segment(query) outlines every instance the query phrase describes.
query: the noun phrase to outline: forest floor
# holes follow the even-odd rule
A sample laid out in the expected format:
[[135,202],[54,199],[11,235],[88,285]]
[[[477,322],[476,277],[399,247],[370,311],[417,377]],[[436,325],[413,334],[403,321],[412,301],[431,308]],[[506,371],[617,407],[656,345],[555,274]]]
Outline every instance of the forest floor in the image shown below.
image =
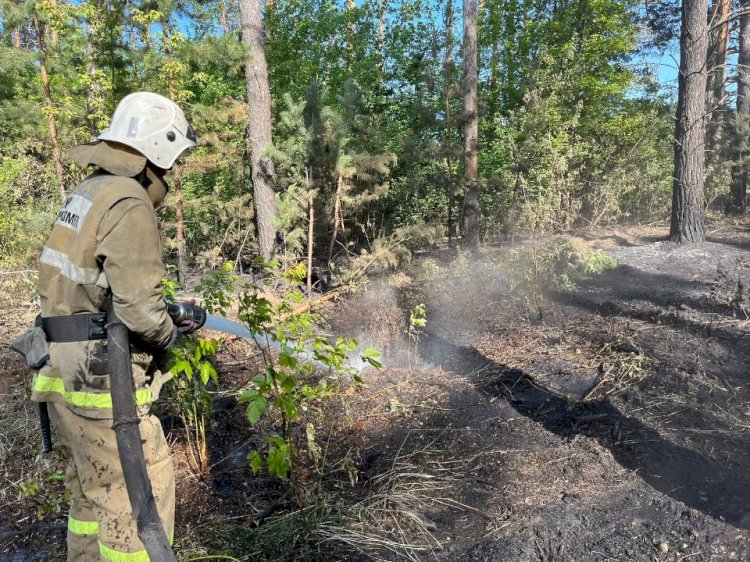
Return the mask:
[[[631,227],[561,236],[582,252],[598,247],[617,260],[618,266],[599,274],[577,275],[560,284],[515,270],[520,262],[507,246],[486,246],[478,260],[446,248],[418,256],[410,268],[323,308],[332,334],[345,333],[384,351],[384,369],[363,371],[366,385],[332,404],[326,432],[317,433],[331,460],[317,490],[318,509],[290,510],[286,486],[265,476],[254,477],[243,458],[264,429],[249,430],[241,409],[228,401],[209,426],[211,472],[199,478],[190,467],[181,428],[167,428],[178,471],[178,513],[176,544],[182,559],[222,551],[241,559],[513,561],[750,561],[750,337],[750,222],[709,224],[709,242],[683,247],[664,242],[665,226]],[[9,339],[33,314],[33,305],[22,296],[28,287],[19,281],[16,291],[6,294],[0,353],[0,499],[0,562],[62,559],[65,529],[60,456],[39,456],[34,411],[25,399],[26,387],[20,363],[6,352]],[[230,340],[217,361],[223,386],[237,388],[252,375],[247,352]],[[424,303],[428,319],[417,340],[408,337],[409,312]],[[545,242],[524,240],[516,245],[530,255]]]

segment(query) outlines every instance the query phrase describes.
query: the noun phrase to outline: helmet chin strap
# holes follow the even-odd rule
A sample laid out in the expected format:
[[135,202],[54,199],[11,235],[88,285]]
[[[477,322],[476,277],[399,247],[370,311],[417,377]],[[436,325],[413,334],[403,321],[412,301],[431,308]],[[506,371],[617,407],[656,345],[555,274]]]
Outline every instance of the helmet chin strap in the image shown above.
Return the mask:
[[148,163],[144,169],[134,178],[146,189],[147,194],[155,209],[159,207],[165,198],[168,192],[168,185],[164,179],[162,174],[157,173],[153,168],[152,164]]

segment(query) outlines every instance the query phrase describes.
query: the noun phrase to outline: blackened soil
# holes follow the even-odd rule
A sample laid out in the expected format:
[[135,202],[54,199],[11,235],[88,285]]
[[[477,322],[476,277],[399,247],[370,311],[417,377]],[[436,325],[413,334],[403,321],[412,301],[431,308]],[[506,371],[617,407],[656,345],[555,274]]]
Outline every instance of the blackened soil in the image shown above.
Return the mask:
[[[616,269],[576,280],[576,288],[546,290],[538,307],[528,287],[520,287],[502,251],[488,251],[478,261],[436,255],[415,265],[411,273],[340,306],[333,324],[348,332],[369,324],[362,336],[387,349],[385,363],[402,367],[368,375],[370,386],[356,407],[377,420],[362,428],[362,446],[383,450],[388,463],[405,454],[424,459],[425,472],[437,461],[453,475],[451,490],[440,489],[420,507],[438,544],[423,559],[522,561],[577,560],[750,560],[750,394],[747,363],[750,350],[747,284],[750,280],[750,254],[740,238],[683,247],[661,242],[623,241],[606,249],[620,263]],[[420,335],[417,355],[408,336],[408,311],[420,302],[426,304],[428,323]]]

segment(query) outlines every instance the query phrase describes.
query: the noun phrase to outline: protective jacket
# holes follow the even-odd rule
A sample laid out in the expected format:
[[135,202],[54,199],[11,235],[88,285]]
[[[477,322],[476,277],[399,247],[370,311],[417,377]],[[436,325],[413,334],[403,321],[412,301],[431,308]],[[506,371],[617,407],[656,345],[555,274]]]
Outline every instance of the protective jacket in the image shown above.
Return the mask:
[[[43,318],[105,311],[111,301],[118,316],[139,341],[132,354],[137,403],[145,410],[156,397],[166,378],[153,366],[150,350],[166,347],[173,336],[174,327],[162,300],[161,284],[165,271],[161,256],[161,246],[154,206],[146,190],[133,178],[113,175],[101,169],[81,183],[66,199],[56,221],[51,235],[41,255],[38,286]],[[105,339],[50,344],[50,361],[34,378],[32,400],[63,403],[76,414],[95,419],[111,418],[111,401]]]

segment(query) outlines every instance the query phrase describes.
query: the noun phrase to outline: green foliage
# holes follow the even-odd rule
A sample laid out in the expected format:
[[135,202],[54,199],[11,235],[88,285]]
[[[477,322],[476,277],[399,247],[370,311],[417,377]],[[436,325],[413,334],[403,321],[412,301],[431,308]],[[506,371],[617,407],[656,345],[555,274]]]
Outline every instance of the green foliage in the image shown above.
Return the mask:
[[[461,216],[462,118],[459,5],[410,0],[394,3],[366,0],[355,5],[297,0],[271,2],[264,15],[274,128],[273,147],[268,150],[275,163],[279,230],[285,263],[296,263],[312,243],[315,263],[330,264],[332,277],[341,282],[409,260],[399,246],[403,228],[419,223],[437,226],[437,235],[455,234]],[[215,268],[229,260],[240,270],[253,260],[253,203],[245,135],[248,123],[244,50],[240,44],[237,5],[215,2],[101,4],[92,0],[31,3],[0,0],[3,22],[0,46],[0,107],[2,178],[24,169],[0,215],[0,229],[7,247],[2,263],[30,263],[58,206],[48,116],[55,119],[68,190],[86,174],[65,160],[66,149],[91,139],[106,125],[117,101],[129,91],[148,90],[171,96],[185,107],[202,144],[175,167],[173,180],[179,182],[188,259],[201,268]],[[665,217],[671,193],[671,104],[653,88],[653,78],[633,67],[640,22],[636,3],[610,0],[552,3],[545,0],[485,1],[479,24],[482,229],[488,235],[519,228],[542,233],[570,226]],[[173,194],[160,214],[168,260],[176,259],[176,199]],[[725,169],[710,173],[711,196],[726,188]],[[50,84],[51,105],[46,104],[40,72],[44,60]],[[307,240],[310,215],[314,215],[313,241]]]
[[273,146],[269,148],[269,154],[274,161],[277,174],[277,184],[283,189],[276,195],[277,209],[276,225],[283,234],[283,250],[285,259],[293,262],[302,255],[306,247],[308,208],[310,201],[317,198],[318,192],[312,184],[311,153],[311,141],[304,119],[305,102],[295,102],[289,93],[285,93],[283,97],[284,109],[280,112],[276,139]]
[[410,311],[410,317],[408,331],[409,345],[410,347],[409,352],[410,364],[412,357],[412,347],[415,358],[418,355],[418,347],[423,331],[427,324],[427,315],[425,305],[422,303],[417,303]]
[[541,282],[550,288],[569,289],[574,288],[575,273],[580,262],[576,248],[569,242],[560,238],[556,238],[541,247],[533,258],[537,261],[536,267],[536,275]]
[[[521,104],[509,111],[508,118],[485,125],[490,147],[480,156],[494,179],[481,199],[489,212],[484,229],[497,232],[506,230],[508,222],[535,232],[545,232],[582,223],[593,225],[625,218],[648,219],[665,215],[671,191],[671,153],[668,147],[672,131],[669,107],[659,100],[637,100],[627,94],[635,84],[635,76],[617,65],[607,66],[599,58],[596,66],[580,54],[588,48],[572,42],[564,47],[544,47],[530,68]],[[617,58],[627,51],[630,39],[623,38],[606,43],[613,51],[608,55]],[[601,57],[598,46],[594,51]]]
[[[193,469],[202,478],[208,474],[208,450],[206,436],[206,424],[212,413],[212,399],[209,389],[211,384],[218,385],[218,374],[210,359],[218,352],[218,342],[213,339],[204,338],[194,335],[178,336],[176,342],[169,348],[166,363],[174,378],[171,388],[170,398],[183,422]],[[228,291],[236,279],[225,266],[203,280],[200,285],[204,299],[201,306],[223,314],[231,301]],[[162,292],[169,302],[175,301],[180,287],[176,281],[164,278]]]
[[65,480],[65,474],[44,470],[43,472],[27,477],[18,484],[19,496],[33,512],[37,520],[42,520],[52,517],[59,516],[71,498],[68,491],[61,492],[56,485]]
[[581,251],[569,241],[562,238],[554,238],[539,248],[536,244],[529,247],[518,247],[509,252],[508,264],[512,283],[525,298],[529,299],[540,315],[543,315],[543,293],[544,289],[561,290],[574,290],[578,279],[586,275],[595,275],[617,267],[617,261],[600,250],[588,250]]
[[185,340],[170,348],[171,359],[170,364],[170,371],[177,376],[183,375],[187,378],[188,382],[192,382],[193,376],[197,374],[202,385],[207,385],[210,381],[217,382],[217,372],[213,366],[207,358],[214,356],[217,352],[218,342],[212,339],[199,339],[185,338]]
[[[186,251],[201,268],[217,268],[229,259],[237,263],[242,262],[242,253],[248,251],[253,214],[250,194],[243,185],[245,170],[243,160],[245,155],[244,134],[247,124],[247,112],[245,104],[237,100],[221,99],[210,105],[196,104],[192,106],[192,123],[200,136],[200,146],[188,152],[180,165],[176,167],[174,180],[180,180],[185,220]],[[161,212],[165,234],[165,248],[170,252],[176,250],[176,197],[168,197]],[[199,65],[193,80],[200,78],[202,72]]]
[[37,194],[39,198],[36,206],[34,202],[34,183],[40,178],[34,174],[45,173],[36,162],[28,158],[15,159],[4,156],[0,162],[0,237],[4,241],[2,253],[0,253],[0,267],[8,268],[29,267],[36,261],[54,220],[53,209],[56,204],[54,195],[42,192]]
[[598,274],[608,269],[614,269],[618,267],[618,263],[617,260],[599,249],[596,249],[585,252],[582,258],[581,270],[587,274]]
[[[295,312],[295,306],[303,297],[296,288],[306,276],[306,269],[301,265],[291,268],[280,274],[278,262],[266,262],[258,266],[273,272],[285,282],[287,287],[280,302],[274,304],[265,297],[261,287],[249,285],[240,297],[240,317],[254,335],[263,357],[264,372],[253,378],[241,397],[241,401],[246,404],[246,417],[253,426],[266,417],[280,425],[280,434],[266,435],[267,446],[265,451],[252,451],[249,456],[251,466],[256,473],[265,466],[269,473],[282,479],[290,479],[299,499],[299,482],[296,472],[301,464],[300,447],[304,443],[311,459],[319,468],[322,461],[315,439],[314,428],[308,423],[303,426],[303,415],[320,411],[325,401],[344,386],[363,382],[358,371],[349,362],[349,357],[358,347],[358,342],[352,338],[340,337],[332,342],[314,333],[314,325],[320,320],[312,312]],[[379,353],[373,349],[364,349],[360,356],[363,361],[377,368]]]
[[179,282],[175,280],[168,277],[165,277],[162,281],[162,295],[166,301],[172,303],[176,301],[178,292],[181,286]]
[[[343,93],[333,102],[325,103],[329,96],[327,86],[318,79],[313,79],[306,88],[304,101],[296,103],[289,93],[283,95],[284,107],[280,113],[277,139],[268,152],[275,162],[279,185],[285,190],[277,195],[278,213],[276,225],[283,234],[284,255],[288,261],[298,259],[311,241],[317,247],[328,245],[329,261],[338,248],[335,242],[346,239],[351,246],[370,234],[364,227],[363,212],[369,211],[373,204],[385,196],[389,188],[388,178],[397,159],[391,152],[375,153],[366,150],[368,133],[371,129],[372,119],[367,113],[362,91],[354,81],[348,81],[343,84]],[[307,240],[311,205],[316,216],[312,241]],[[347,227],[352,223],[359,228]]]
[[440,265],[434,260],[430,258],[425,259],[421,260],[420,265],[422,272],[425,277],[429,279],[438,277],[440,273],[441,269]]
[[363,248],[358,256],[352,260],[348,268],[342,271],[341,277],[344,282],[351,284],[358,282],[366,273],[380,273],[407,265],[411,262],[413,249],[433,243],[439,236],[440,228],[423,224],[417,223],[397,228],[389,235],[385,235],[374,239],[368,248]]
[[424,304],[420,303],[415,306],[410,312],[410,329],[415,330],[415,331],[422,328],[426,326],[426,310]]
[[234,274],[233,264],[226,263],[218,269],[206,272],[206,276],[196,285],[196,291],[201,292],[203,296],[203,300],[201,305],[208,313],[217,314],[226,317],[227,312],[233,301],[232,296],[239,277]]

